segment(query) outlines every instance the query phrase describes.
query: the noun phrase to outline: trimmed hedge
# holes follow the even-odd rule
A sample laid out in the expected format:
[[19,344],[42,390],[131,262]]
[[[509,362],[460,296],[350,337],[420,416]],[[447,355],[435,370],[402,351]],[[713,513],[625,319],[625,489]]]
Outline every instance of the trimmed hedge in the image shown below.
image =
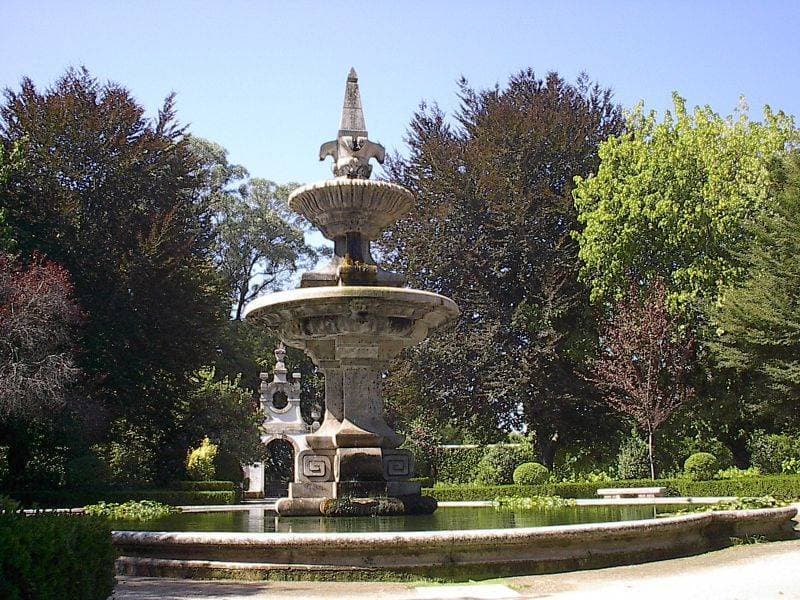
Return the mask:
[[472,482],[476,478],[478,464],[483,457],[487,449],[485,446],[472,447],[441,448],[438,454],[437,475],[438,481],[455,484]]
[[235,482],[231,481],[181,481],[170,485],[170,489],[185,491],[236,491],[240,488]]
[[114,564],[117,554],[112,544],[110,527],[105,519],[90,516],[41,514],[26,516],[12,514],[0,514],[0,598],[12,600],[62,600],[104,600],[110,596],[115,585]]
[[151,500],[174,506],[189,505],[195,505],[236,504],[239,499],[239,492],[230,490],[214,491],[157,490],[103,491],[81,491],[77,492],[62,490],[28,491],[10,492],[10,496],[21,503],[26,507],[37,505],[43,508],[74,508],[97,503],[101,501],[121,503],[130,500]]
[[512,485],[490,486],[444,486],[424,489],[423,493],[431,496],[440,501],[465,501],[492,500],[498,496],[559,496],[565,498],[597,498],[597,489],[615,487],[666,487],[668,496],[693,496],[697,497],[710,496],[760,496],[769,495],[785,498],[800,498],[800,476],[794,475],[754,477],[727,480],[695,481],[684,479],[660,479],[655,481],[648,479],[603,482],[551,483],[529,486]]

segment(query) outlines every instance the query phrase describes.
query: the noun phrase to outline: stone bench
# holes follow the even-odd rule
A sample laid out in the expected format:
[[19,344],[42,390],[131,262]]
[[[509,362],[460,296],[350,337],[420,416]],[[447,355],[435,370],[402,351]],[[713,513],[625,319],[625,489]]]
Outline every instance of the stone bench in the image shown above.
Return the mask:
[[637,487],[635,488],[605,488],[597,490],[597,495],[606,498],[647,498],[664,497],[666,494],[666,487]]

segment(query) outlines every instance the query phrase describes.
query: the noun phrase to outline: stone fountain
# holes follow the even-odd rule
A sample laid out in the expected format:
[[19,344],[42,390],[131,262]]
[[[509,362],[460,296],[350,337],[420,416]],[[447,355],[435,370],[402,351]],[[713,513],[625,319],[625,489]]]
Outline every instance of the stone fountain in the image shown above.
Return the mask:
[[411,507],[420,497],[420,484],[408,481],[415,474],[411,453],[398,448],[404,440],[385,422],[381,392],[382,373],[401,350],[426,338],[433,330],[455,320],[460,312],[453,300],[437,294],[403,287],[405,280],[401,275],[381,269],[372,257],[370,245],[380,232],[414,207],[414,196],[407,188],[388,182],[370,180],[372,158],[382,164],[385,154],[384,148],[368,139],[356,72],[351,69],[347,79],[342,117],[337,139],[321,145],[320,160],[333,156],[333,179],[298,187],[289,198],[289,208],[303,215],[334,243],[334,256],[328,265],[316,272],[303,273],[299,289],[269,294],[252,301],[245,309],[245,317],[277,332],[285,344],[305,350],[325,379],[325,415],[320,429],[306,437],[308,448],[295,456],[295,482],[289,485],[289,497],[278,501],[278,514],[321,515],[321,505],[326,499],[394,497]]

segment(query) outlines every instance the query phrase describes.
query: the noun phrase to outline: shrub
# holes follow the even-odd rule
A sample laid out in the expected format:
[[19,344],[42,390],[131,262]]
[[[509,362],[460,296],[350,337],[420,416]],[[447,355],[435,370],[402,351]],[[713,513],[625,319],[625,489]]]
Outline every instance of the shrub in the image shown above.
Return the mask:
[[546,466],[536,462],[527,462],[518,466],[513,473],[513,482],[518,485],[536,485],[544,483],[549,479],[550,473]]
[[239,492],[231,490],[221,491],[190,491],[154,489],[150,490],[79,491],[59,490],[31,490],[11,492],[10,495],[27,507],[33,506],[47,508],[75,508],[104,501],[109,502],[125,502],[131,500],[151,500],[175,506],[192,505],[236,504],[239,499]]
[[100,502],[96,504],[84,506],[84,511],[86,514],[104,517],[110,519],[143,521],[160,518],[180,511],[174,507],[149,500],[141,501],[129,501],[121,504],[117,503],[112,503]]
[[110,436],[113,441],[105,444],[96,445],[92,449],[104,462],[107,466],[110,478],[113,483],[125,486],[138,487],[145,487],[152,484],[155,477],[155,469],[156,459],[155,446],[160,442],[149,433],[128,423],[124,420],[118,420],[112,425]]
[[477,467],[487,450],[487,448],[482,446],[476,447],[467,447],[445,448],[440,449],[438,469],[436,480],[440,482],[453,484],[466,483],[474,481],[477,475]]
[[105,519],[90,516],[41,514],[29,516],[7,513],[0,516],[0,597],[9,600],[47,599],[104,600],[110,596],[115,585],[114,564],[117,553],[112,544],[110,527]]
[[557,496],[534,496],[530,497],[508,496],[499,496],[493,500],[493,507],[497,509],[521,510],[532,510],[546,508],[559,508],[569,506],[573,506],[577,503],[572,499],[567,499]]
[[187,491],[235,491],[239,489],[236,483],[232,481],[179,481],[170,485],[171,489]]
[[761,470],[757,467],[750,467],[746,469],[740,469],[734,466],[720,470],[717,474],[717,478],[722,479],[734,479],[750,477],[756,477],[761,475]]
[[527,442],[516,446],[498,445],[490,447],[481,459],[476,469],[475,482],[481,485],[500,485],[512,483],[514,470],[524,462],[534,462],[536,457],[532,447]]
[[684,464],[684,473],[686,478],[696,481],[703,481],[713,479],[719,470],[719,464],[717,458],[712,454],[705,452],[698,452],[688,457]]
[[686,479],[630,480],[596,483],[549,483],[533,486],[504,485],[500,486],[454,485],[424,489],[423,493],[433,496],[439,501],[471,501],[486,500],[490,501],[499,496],[559,496],[563,498],[597,498],[596,489],[608,487],[649,487],[653,486],[666,487],[668,496],[718,497],[724,496],[741,497],[756,497],[770,495],[780,498],[800,498],[800,476],[786,475],[754,477],[726,480],[694,481]]
[[110,479],[109,469],[105,462],[95,454],[87,454],[75,458],[68,461],[65,466],[65,486],[70,489],[88,489],[100,487],[107,485]]
[[683,449],[683,453],[679,456],[684,459],[689,456],[696,453],[703,452],[713,454],[717,459],[720,469],[725,469],[734,466],[735,462],[733,452],[726,444],[715,438],[710,438],[704,439],[700,436],[691,438],[684,438],[681,445]]
[[217,445],[211,443],[207,436],[198,448],[189,450],[187,457],[187,473],[191,479],[198,481],[209,481],[214,479],[215,473],[215,466],[214,462],[217,455],[218,449]]
[[800,439],[784,434],[767,434],[761,430],[751,433],[748,445],[751,456],[751,465],[758,467],[764,474],[777,474],[783,472],[783,463],[793,458],[800,460]]
[[620,479],[635,479],[648,477],[650,473],[648,448],[646,443],[633,431],[631,435],[624,440],[621,444],[617,458],[617,474]]

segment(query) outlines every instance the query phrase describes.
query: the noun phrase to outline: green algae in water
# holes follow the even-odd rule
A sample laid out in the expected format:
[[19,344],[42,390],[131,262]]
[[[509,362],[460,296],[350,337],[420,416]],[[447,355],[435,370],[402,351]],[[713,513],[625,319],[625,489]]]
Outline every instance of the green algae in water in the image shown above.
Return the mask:
[[115,530],[169,531],[318,533],[396,532],[498,529],[651,519],[659,514],[677,510],[673,505],[648,506],[644,505],[616,506],[573,506],[527,510],[496,510],[491,507],[441,507],[433,515],[383,517],[276,517],[272,512],[257,508],[246,510],[175,514],[143,522],[131,521],[110,521]]

